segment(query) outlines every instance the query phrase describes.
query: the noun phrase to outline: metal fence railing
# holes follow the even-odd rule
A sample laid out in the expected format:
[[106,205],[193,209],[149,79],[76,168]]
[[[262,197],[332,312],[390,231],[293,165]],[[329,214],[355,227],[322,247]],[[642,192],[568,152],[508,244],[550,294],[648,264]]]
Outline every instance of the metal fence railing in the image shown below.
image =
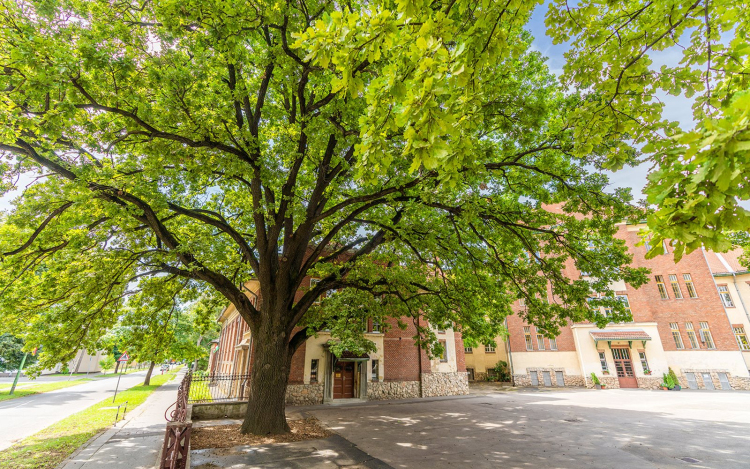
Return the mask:
[[190,446],[190,440],[192,428],[192,422],[188,420],[187,411],[188,397],[190,393],[193,376],[191,372],[187,372],[178,388],[176,402],[165,411],[165,417],[168,422],[166,428],[165,438],[162,450],[160,465],[160,469],[187,469],[188,454]]
[[208,374],[202,375],[197,373],[192,375],[188,399],[188,403],[202,403],[236,401],[243,401],[248,399],[249,395],[249,390],[250,374]]

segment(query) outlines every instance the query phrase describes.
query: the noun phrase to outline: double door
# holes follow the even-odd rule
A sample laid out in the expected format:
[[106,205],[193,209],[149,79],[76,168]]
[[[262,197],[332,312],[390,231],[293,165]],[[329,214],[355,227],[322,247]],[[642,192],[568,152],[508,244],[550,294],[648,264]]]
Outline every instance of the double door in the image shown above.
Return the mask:
[[334,367],[333,380],[333,399],[354,398],[354,388],[355,362],[337,362]]
[[633,366],[630,354],[630,349],[626,348],[612,348],[612,352],[620,388],[638,388],[637,380],[634,374]]

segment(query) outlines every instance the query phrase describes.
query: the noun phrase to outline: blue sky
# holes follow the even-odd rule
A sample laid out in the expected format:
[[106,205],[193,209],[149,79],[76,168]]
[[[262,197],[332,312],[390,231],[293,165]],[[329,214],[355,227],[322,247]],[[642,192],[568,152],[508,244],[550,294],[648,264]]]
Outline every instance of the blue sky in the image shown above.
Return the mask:
[[[536,7],[529,26],[532,33],[535,38],[534,45],[541,53],[548,57],[548,66],[553,73],[560,74],[565,63],[564,53],[567,49],[566,44],[554,45],[551,40],[546,34],[546,28],[544,24],[544,17],[547,11],[547,5]],[[635,200],[643,198],[642,190],[646,182],[646,177],[649,168],[649,164],[643,164],[637,167],[627,167],[615,173],[608,173],[612,188],[625,187],[631,187]],[[665,117],[674,121],[680,121],[684,128],[693,128],[691,104],[690,100],[681,96],[674,96],[664,95],[658,97],[666,104]],[[654,67],[659,67],[663,64],[674,64],[679,61],[680,50],[673,50],[651,56]],[[19,186],[19,190],[0,198],[0,211],[10,209],[10,201],[19,194],[29,179],[25,179]]]
[[[544,18],[548,9],[547,4],[536,8],[532,17],[529,28],[534,38],[534,47],[547,57],[550,70],[557,75],[561,74],[565,63],[564,54],[568,46],[564,44],[555,45],[546,34],[546,27],[544,23]],[[614,173],[608,173],[612,188],[630,187],[635,201],[644,198],[642,190],[646,182],[646,177],[650,167],[650,163],[644,163],[637,167],[626,167]],[[692,101],[682,96],[673,96],[661,93],[658,98],[665,104],[664,117],[672,121],[679,121],[684,129],[691,129],[694,125],[692,118]],[[666,51],[650,55],[653,61],[653,68],[659,68],[662,64],[675,65],[681,60],[681,52],[677,47]]]

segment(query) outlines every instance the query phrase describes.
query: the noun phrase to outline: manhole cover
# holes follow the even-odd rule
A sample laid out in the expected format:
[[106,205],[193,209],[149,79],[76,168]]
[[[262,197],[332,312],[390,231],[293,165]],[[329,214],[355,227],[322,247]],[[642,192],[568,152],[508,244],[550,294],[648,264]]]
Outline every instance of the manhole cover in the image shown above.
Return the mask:
[[682,458],[677,458],[685,462],[691,463],[692,464],[701,462],[700,460],[690,457],[680,457]]

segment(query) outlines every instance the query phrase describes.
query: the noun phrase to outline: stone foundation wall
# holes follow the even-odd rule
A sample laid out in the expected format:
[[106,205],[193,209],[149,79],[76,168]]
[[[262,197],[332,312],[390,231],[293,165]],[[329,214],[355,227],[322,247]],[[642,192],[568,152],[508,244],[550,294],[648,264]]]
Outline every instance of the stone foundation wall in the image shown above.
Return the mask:
[[[618,377],[610,375],[603,375],[601,376],[597,376],[600,382],[608,388],[613,389],[620,389]],[[590,376],[585,377],[586,387],[588,388],[595,388],[594,384]]]
[[746,377],[731,377],[730,375],[729,379],[732,389],[739,390],[750,390],[750,378]]
[[367,383],[367,398],[370,400],[383,400],[394,399],[419,398],[419,381],[386,381],[384,382],[371,382]]
[[421,374],[423,390],[423,397],[429,397],[459,395],[464,395],[469,394],[468,379],[468,373],[464,372],[437,372],[433,373],[425,373]]
[[[661,385],[662,378],[658,377],[650,376],[643,377],[637,377],[638,388],[656,390],[661,388],[660,383]],[[687,388],[686,383],[684,387]]]
[[570,375],[564,374],[564,382],[566,387],[585,387],[585,382],[583,376],[577,375]]
[[321,382],[316,384],[287,385],[286,394],[286,404],[291,405],[315,405],[323,403],[324,386]]
[[518,374],[513,376],[513,381],[516,387],[527,387],[531,386],[531,380],[530,375],[526,374]]

